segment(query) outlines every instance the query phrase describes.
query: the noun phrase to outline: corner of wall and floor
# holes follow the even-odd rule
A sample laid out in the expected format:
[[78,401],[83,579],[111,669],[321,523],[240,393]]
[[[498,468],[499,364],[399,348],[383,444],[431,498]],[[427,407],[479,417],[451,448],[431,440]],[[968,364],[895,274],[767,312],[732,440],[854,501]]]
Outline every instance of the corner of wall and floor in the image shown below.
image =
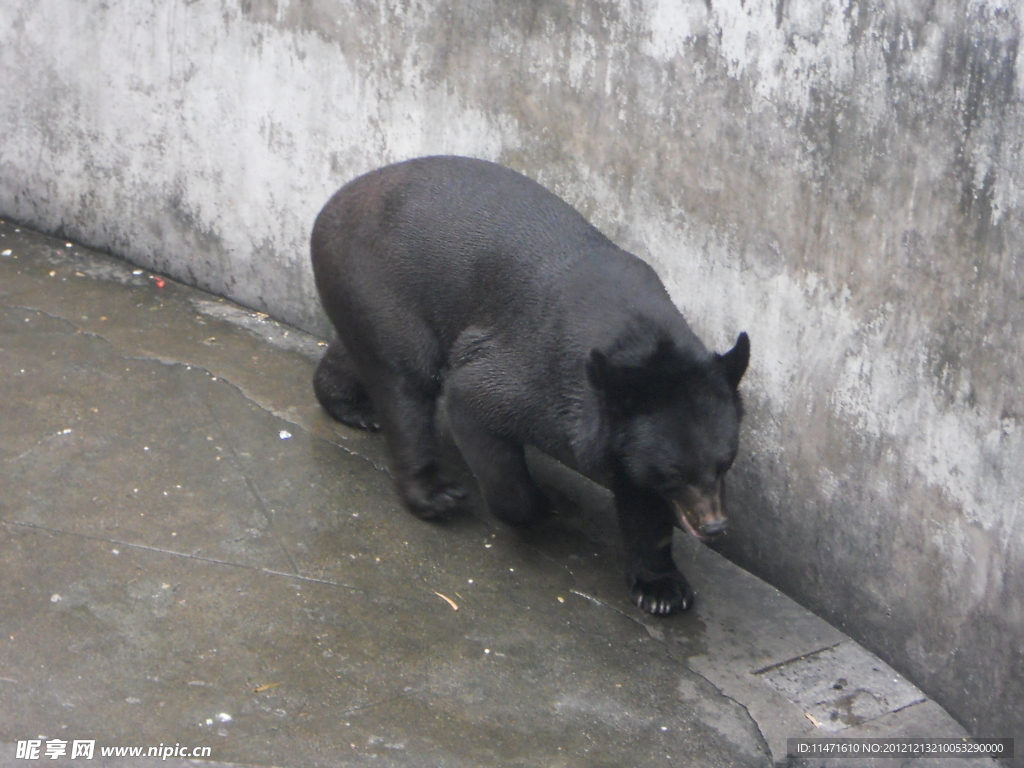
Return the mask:
[[742,329],[751,334],[754,361],[744,386],[748,415],[730,500],[735,527],[725,553],[826,618],[912,679],[977,735],[1023,735],[1024,679],[1024,383],[1021,379],[1024,124],[1018,6],[1001,2],[902,0],[582,0],[568,3],[322,2],[318,0],[202,0],[150,6],[116,1],[10,0],[0,13],[0,215],[110,251],[322,335],[327,333],[308,266],[307,237],[314,215],[333,190],[351,177],[387,162],[423,154],[456,153],[497,160],[532,176],[565,197],[615,241],[653,264],[700,336],[720,350]]

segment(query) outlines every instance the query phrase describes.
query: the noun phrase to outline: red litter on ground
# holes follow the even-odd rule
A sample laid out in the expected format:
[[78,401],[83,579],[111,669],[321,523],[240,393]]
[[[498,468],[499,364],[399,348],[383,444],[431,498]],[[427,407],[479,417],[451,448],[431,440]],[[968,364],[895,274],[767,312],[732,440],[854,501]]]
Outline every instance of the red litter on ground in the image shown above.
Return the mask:
[[165,286],[165,282],[163,279],[159,278],[155,278],[155,284],[157,288],[162,288]]

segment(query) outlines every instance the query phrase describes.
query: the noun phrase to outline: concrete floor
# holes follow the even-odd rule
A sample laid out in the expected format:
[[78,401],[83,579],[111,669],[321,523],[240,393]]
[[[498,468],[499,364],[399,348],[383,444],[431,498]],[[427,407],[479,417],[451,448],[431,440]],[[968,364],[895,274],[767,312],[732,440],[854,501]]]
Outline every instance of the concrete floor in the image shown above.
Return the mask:
[[[181,760],[100,759],[100,746],[209,746],[215,763],[292,766],[766,766],[786,763],[787,736],[961,736],[964,730],[909,683],[833,628],[706,548],[679,538],[679,555],[699,597],[694,611],[661,621],[640,613],[626,600],[617,535],[607,494],[536,455],[531,466],[557,503],[558,514],[541,530],[521,534],[476,513],[441,525],[421,522],[402,510],[389,482],[381,437],[342,428],[320,412],[309,383],[321,346],[315,339],[221,300],[89,250],[1,223],[0,254],[0,767],[32,764],[16,757],[16,741],[30,739],[96,740],[96,765],[185,765]],[[798,764],[852,766],[848,759]],[[945,759],[938,766],[991,764]],[[65,757],[47,765],[78,765]]]

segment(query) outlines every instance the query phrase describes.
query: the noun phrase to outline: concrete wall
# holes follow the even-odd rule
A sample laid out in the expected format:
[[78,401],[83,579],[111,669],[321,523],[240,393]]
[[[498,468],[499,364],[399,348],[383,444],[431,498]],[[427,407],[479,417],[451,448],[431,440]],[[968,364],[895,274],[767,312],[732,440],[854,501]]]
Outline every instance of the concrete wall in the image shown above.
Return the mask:
[[1024,335],[1024,186],[1020,8],[1011,3],[962,0],[602,0],[463,2],[432,0],[177,0],[156,4],[109,0],[4,0],[0,16],[0,213],[96,245],[323,333],[306,257],[311,220],[332,190],[358,173],[407,156],[449,152],[497,159],[544,182],[576,205],[612,238],[655,265],[699,333],[720,350],[743,328],[752,336],[754,359],[745,387],[750,412],[732,491],[734,526],[726,553],[837,624],[905,673],[977,734],[1024,736],[1024,387],[1021,352]]

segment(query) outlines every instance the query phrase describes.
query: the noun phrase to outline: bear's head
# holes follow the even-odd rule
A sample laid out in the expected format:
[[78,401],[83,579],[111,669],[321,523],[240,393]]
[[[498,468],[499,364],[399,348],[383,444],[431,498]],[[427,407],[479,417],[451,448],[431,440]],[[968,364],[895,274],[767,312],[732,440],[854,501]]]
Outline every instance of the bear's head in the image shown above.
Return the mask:
[[739,426],[743,411],[738,386],[749,362],[750,345],[747,333],[741,333],[732,349],[721,355],[679,348],[666,334],[630,350],[618,345],[607,353],[592,349],[587,365],[588,378],[599,394],[608,431],[614,470],[635,486],[657,494],[672,503],[679,527],[702,539],[722,533],[727,526],[724,477],[737,455]]

